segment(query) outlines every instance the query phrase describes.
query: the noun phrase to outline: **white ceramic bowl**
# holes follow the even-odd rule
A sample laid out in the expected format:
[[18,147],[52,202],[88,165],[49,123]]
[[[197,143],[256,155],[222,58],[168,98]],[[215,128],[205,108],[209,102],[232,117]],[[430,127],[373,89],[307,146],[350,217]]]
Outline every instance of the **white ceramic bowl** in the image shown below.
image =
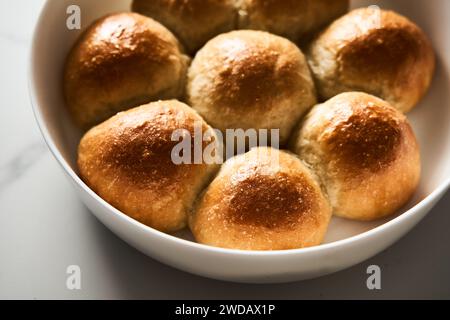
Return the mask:
[[67,30],[66,25],[66,10],[69,4],[78,4],[82,11],[82,28],[87,27],[89,23],[107,13],[129,9],[130,0],[48,0],[37,23],[31,52],[30,91],[36,117],[49,147],[73,184],[78,194],[95,216],[117,235],[142,252],[162,262],[185,271],[208,277],[230,281],[259,283],[286,282],[316,277],[338,271],[364,261],[388,247],[405,234],[421,220],[448,189],[450,182],[450,81],[450,42],[450,0],[417,0],[412,2],[408,0],[374,1],[354,1],[353,6],[377,4],[384,8],[392,8],[416,21],[430,36],[437,52],[438,63],[436,76],[429,94],[415,110],[409,115],[421,144],[423,161],[423,177],[415,197],[399,214],[386,220],[369,223],[361,223],[333,218],[325,243],[320,246],[296,250],[265,252],[239,251],[216,248],[191,242],[188,232],[175,236],[164,234],[134,221],[105,202],[86,186],[76,173],[76,149],[80,134],[72,125],[67,116],[62,93],[62,74],[65,57],[80,32]]

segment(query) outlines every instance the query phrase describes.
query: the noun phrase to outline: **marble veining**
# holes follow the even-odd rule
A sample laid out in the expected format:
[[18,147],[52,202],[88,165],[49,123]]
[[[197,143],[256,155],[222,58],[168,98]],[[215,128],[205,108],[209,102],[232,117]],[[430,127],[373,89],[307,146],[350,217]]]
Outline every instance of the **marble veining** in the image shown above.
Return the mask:
[[26,46],[28,43],[30,38],[28,37],[24,37],[23,35],[17,34],[1,31],[0,34],[0,38],[1,44],[2,46],[7,44],[2,42],[6,42],[10,44],[21,45]]
[[21,148],[17,154],[10,160],[4,164],[0,165],[0,193],[12,183],[27,173],[27,170],[39,161],[39,160],[48,149],[44,142],[40,141],[34,141],[26,146]]

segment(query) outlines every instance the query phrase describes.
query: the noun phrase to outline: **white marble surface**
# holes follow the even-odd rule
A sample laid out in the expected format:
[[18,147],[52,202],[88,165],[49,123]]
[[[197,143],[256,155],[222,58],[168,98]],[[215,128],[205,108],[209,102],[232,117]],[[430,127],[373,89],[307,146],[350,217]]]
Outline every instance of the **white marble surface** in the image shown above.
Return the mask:
[[[2,75],[0,82],[0,262],[0,298],[6,299],[17,298],[35,299],[57,298],[77,299],[84,298],[104,299],[163,298],[187,299],[208,298],[240,299],[281,298],[292,299],[315,298],[450,298],[450,252],[447,247],[450,242],[450,192],[420,225],[394,246],[370,260],[348,270],[323,278],[297,283],[278,285],[242,285],[215,281],[187,274],[160,264],[141,254],[121,241],[96,220],[76,197],[63,173],[44,144],[34,120],[27,93],[27,69],[28,49],[33,25],[43,1],[39,0],[1,0],[0,5],[0,68]],[[378,264],[382,270],[382,291],[369,291],[366,287],[366,267],[372,264]],[[72,292],[66,288],[66,267],[74,264],[80,266],[82,271],[82,290]]]

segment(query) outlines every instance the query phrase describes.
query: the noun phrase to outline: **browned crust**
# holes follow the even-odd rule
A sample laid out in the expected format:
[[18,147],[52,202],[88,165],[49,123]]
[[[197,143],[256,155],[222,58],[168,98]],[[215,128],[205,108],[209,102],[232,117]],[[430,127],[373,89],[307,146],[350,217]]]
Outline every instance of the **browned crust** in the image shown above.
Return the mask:
[[67,60],[64,77],[64,85],[66,101],[72,114],[79,125],[86,128],[105,120],[119,111],[147,102],[151,99],[168,98],[176,98],[182,91],[187,69],[187,58],[182,55],[178,42],[172,34],[163,26],[149,18],[133,13],[118,13],[101,18],[85,31],[73,48]]
[[379,101],[375,101],[375,103],[367,105],[352,101],[350,106],[351,111],[343,107],[342,104],[336,109],[321,139],[326,147],[328,154],[339,163],[340,166],[351,172],[358,170],[367,170],[371,172],[375,172],[380,171],[389,166],[392,162],[396,160],[404,142],[403,134],[410,134],[410,128],[404,118],[398,118],[395,112]]
[[[171,140],[173,130],[182,129],[189,131],[194,139],[194,126],[196,122],[202,124],[204,132],[210,128],[199,115],[186,105],[176,101],[161,101],[142,106],[119,114],[89,131],[80,142],[78,153],[78,165],[81,177],[95,192],[112,205],[134,218],[148,225],[164,231],[174,231],[184,226],[186,221],[186,215],[197,195],[215,169],[216,165],[174,164],[171,157],[171,151],[178,142]],[[204,142],[205,148],[208,142]]]
[[[191,220],[190,226],[197,240],[202,243],[223,247],[256,250],[271,250],[297,248],[320,244],[322,240],[328,225],[331,211],[327,201],[324,197],[318,184],[313,176],[296,157],[287,153],[265,148],[255,148],[246,154],[232,159],[225,163],[220,173],[208,188],[199,203]],[[268,154],[279,153],[279,165],[268,162]]]
[[298,120],[316,101],[314,85],[305,57],[299,48],[288,40],[265,32],[242,30],[223,34],[211,40],[195,57],[188,73],[187,100],[205,119],[215,127],[224,131],[229,128],[280,129],[281,143],[284,143],[293,127]]
[[150,17],[160,22],[166,26],[177,35],[189,52],[193,54],[210,39],[218,34],[230,31],[235,28],[237,15],[234,0],[134,0],[132,4],[132,10]]
[[286,37],[295,42],[300,41],[304,36],[309,36],[335,19],[347,12],[349,7],[349,0],[243,0],[240,9],[245,14],[241,18],[240,27],[246,29],[259,29],[274,33]]
[[301,176],[291,177],[287,174],[281,173],[275,176],[270,176],[253,173],[230,187],[223,196],[229,199],[229,207],[225,217],[230,220],[230,224],[236,224],[259,227],[264,227],[270,229],[281,228],[292,228],[315,208],[315,201],[317,201],[317,196],[305,177]]
[[314,108],[307,116],[293,142],[293,148],[314,170],[320,178],[323,186],[326,189],[336,215],[358,220],[373,220],[393,214],[411,198],[418,185],[421,171],[419,146],[413,131],[406,117],[386,102],[369,94],[352,92],[341,94]]
[[342,92],[349,91],[364,91],[380,97],[389,102],[402,112],[409,112],[425,94],[429,87],[434,73],[435,59],[433,48],[425,33],[415,24],[408,19],[392,11],[363,8],[354,10],[331,24],[311,45],[309,57],[315,75],[319,93],[324,100]]
[[[216,83],[216,93],[218,93],[216,102],[220,105],[225,106],[234,106],[242,109],[246,111],[262,110],[272,106],[267,103],[267,98],[277,96],[281,93],[284,95],[292,95],[295,88],[295,82],[297,79],[298,65],[293,61],[283,59],[283,55],[289,54],[272,45],[268,45],[263,42],[259,42],[256,38],[247,38],[248,42],[244,42],[239,39],[234,39],[237,45],[242,45],[241,49],[237,51],[230,50],[221,56],[219,50],[217,50],[218,65]],[[229,46],[234,46],[231,42]]]

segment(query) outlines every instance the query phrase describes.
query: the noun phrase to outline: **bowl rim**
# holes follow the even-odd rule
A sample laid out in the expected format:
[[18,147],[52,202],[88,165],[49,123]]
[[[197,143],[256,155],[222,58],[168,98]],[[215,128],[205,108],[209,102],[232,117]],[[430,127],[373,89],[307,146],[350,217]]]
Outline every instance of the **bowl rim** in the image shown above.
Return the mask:
[[353,236],[339,240],[311,247],[285,250],[260,251],[250,250],[243,250],[215,247],[180,238],[173,235],[164,233],[143,224],[133,219],[111,205],[104,200],[86,185],[82,179],[75,172],[64,158],[55,143],[49,131],[38,102],[35,81],[35,54],[37,46],[37,36],[46,12],[52,1],[46,0],[34,25],[31,44],[28,49],[28,91],[34,116],[43,137],[47,145],[54,157],[67,175],[88,195],[110,213],[115,214],[123,222],[132,224],[136,228],[153,236],[180,246],[187,246],[193,250],[202,251],[205,253],[216,253],[229,255],[248,256],[288,256],[324,252],[372,238],[379,237],[383,232],[388,232],[396,226],[410,219],[423,210],[435,201],[437,202],[447,191],[450,187],[450,177],[449,177],[418,203],[414,206],[391,220],[369,230]]

